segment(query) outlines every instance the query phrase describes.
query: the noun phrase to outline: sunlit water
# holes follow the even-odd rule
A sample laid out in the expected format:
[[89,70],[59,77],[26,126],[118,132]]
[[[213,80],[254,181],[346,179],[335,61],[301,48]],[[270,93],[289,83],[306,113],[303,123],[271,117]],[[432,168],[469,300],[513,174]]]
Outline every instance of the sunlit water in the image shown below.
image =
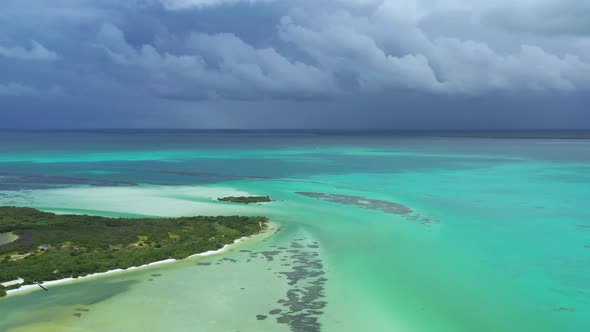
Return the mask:
[[[362,331],[574,331],[590,331],[590,211],[586,208],[590,190],[590,140],[536,140],[441,138],[405,138],[393,136],[156,132],[112,132],[106,133],[0,133],[0,205],[27,205],[61,213],[86,213],[113,216],[172,216],[196,214],[245,214],[270,216],[277,230],[242,243],[223,254],[78,281],[0,300],[0,331]],[[247,206],[216,202],[215,197],[234,193],[270,195],[275,201],[269,204]]]

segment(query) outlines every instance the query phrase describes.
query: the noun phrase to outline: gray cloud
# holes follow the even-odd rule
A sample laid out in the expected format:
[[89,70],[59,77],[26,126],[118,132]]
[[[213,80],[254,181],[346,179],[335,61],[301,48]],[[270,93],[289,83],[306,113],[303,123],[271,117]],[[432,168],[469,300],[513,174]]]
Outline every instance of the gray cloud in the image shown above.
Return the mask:
[[21,47],[19,46],[13,47],[9,47],[0,45],[0,56],[13,59],[33,61],[46,61],[50,62],[59,60],[61,58],[58,54],[53,51],[46,49],[42,44],[34,40],[30,42],[31,46],[30,48]]
[[[531,113],[523,109],[539,110],[539,119],[551,119],[567,126],[588,122],[585,97],[590,89],[590,35],[585,18],[589,5],[581,0],[434,0],[278,0],[274,1],[224,0],[141,0],[137,1],[93,0],[20,1],[5,0],[0,15],[0,34],[1,110],[5,116],[8,109],[35,109],[67,114],[69,119],[95,119],[104,114],[104,124],[119,118],[127,120],[148,115],[156,126],[165,118],[177,124],[184,124],[180,117],[196,121],[191,112],[199,113],[198,121],[237,126],[242,123],[254,126],[258,119],[249,119],[249,114],[263,114],[263,120],[287,126],[299,126],[311,118],[322,126],[390,125],[406,119],[414,126],[427,116],[444,123],[446,115],[434,114],[435,110],[447,114],[449,123],[473,123],[481,118],[498,125],[513,115],[529,118]],[[479,114],[468,122],[469,114]]]
[[[432,94],[479,95],[500,91],[511,93],[524,92],[564,92],[587,91],[590,87],[590,62],[579,53],[580,47],[571,47],[558,54],[547,50],[533,40],[513,44],[509,50],[495,48],[496,41],[479,40],[429,31],[422,26],[434,18],[461,12],[471,18],[463,23],[465,29],[478,29],[498,10],[520,9],[541,10],[539,3],[525,1],[518,4],[509,1],[483,2],[470,7],[464,0],[447,1],[425,0],[402,3],[390,0],[334,0],[321,3],[304,1],[288,6],[288,13],[275,28],[277,40],[270,45],[258,47],[245,42],[234,33],[229,32],[209,34],[189,30],[183,35],[166,34],[158,37],[159,42],[133,46],[127,42],[120,29],[110,25],[103,26],[98,35],[111,59],[122,66],[139,67],[145,72],[152,91],[163,97],[185,99],[316,99],[345,94],[386,93],[391,90],[410,91]],[[168,0],[167,7],[181,8],[214,6],[225,1]],[[166,49],[167,40],[174,40],[176,49]],[[278,49],[296,49],[297,53],[287,54]],[[557,4],[552,0],[544,0],[547,6]]]
[[262,98],[311,99],[320,98],[336,91],[330,75],[302,62],[289,60],[280,54],[273,48],[255,48],[234,35],[229,33],[211,35],[200,33],[191,33],[183,42],[184,52],[175,54],[164,50],[158,50],[154,45],[146,44],[137,49],[128,44],[122,31],[112,25],[107,24],[102,27],[99,33],[99,39],[110,57],[116,64],[136,67],[148,75],[153,89],[161,96],[182,99],[257,99]]
[[171,10],[177,10],[190,9],[194,8],[199,9],[218,6],[223,5],[230,5],[240,3],[248,3],[267,2],[271,2],[275,0],[159,0],[166,9]]
[[545,0],[543,1],[527,1],[521,4],[517,1],[510,6],[504,6],[491,9],[486,13],[485,20],[491,24],[497,24],[509,30],[513,30],[528,32],[543,35],[557,35],[586,36],[590,36],[590,3],[586,1],[570,0]]
[[0,84],[0,96],[5,97],[31,96],[36,96],[39,92],[34,88],[16,83],[8,83],[6,84]]
[[58,86],[52,86],[45,89],[41,89],[36,87],[25,85],[19,83],[9,82],[11,83],[0,84],[0,97],[43,97],[55,97],[64,96],[65,94],[62,88]]
[[299,12],[295,18],[289,16],[283,19],[280,35],[284,41],[292,43],[332,72],[345,72],[356,77],[360,87],[375,90],[383,90],[401,88],[438,93],[479,94],[495,91],[584,91],[590,89],[590,64],[571,52],[560,55],[552,54],[535,45],[523,44],[513,53],[502,54],[483,41],[466,40],[447,36],[432,37],[420,28],[420,23],[428,14],[423,8],[402,8],[392,1],[384,1],[367,13],[355,15],[350,11],[343,10],[335,13],[320,12],[315,14],[311,11]]

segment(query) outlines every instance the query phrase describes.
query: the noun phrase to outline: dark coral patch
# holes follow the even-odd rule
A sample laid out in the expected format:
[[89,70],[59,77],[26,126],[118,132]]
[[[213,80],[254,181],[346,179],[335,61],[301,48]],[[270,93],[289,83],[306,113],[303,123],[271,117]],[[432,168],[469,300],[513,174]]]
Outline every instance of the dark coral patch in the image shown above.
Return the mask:
[[305,192],[297,192],[297,194],[313,198],[330,202],[348,205],[355,206],[367,209],[375,210],[390,214],[400,215],[405,217],[408,221],[421,223],[422,224],[426,224],[437,223],[438,221],[430,218],[424,217],[414,211],[408,206],[398,203],[389,201],[373,199],[364,197],[347,195],[325,193]]

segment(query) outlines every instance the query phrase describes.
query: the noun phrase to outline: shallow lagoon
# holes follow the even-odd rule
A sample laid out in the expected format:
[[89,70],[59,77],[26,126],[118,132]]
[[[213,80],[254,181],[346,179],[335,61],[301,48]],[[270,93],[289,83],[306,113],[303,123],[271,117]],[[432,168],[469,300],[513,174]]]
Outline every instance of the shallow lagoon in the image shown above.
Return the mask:
[[[213,137],[208,134],[146,134],[133,136],[123,144],[114,144],[121,135],[77,134],[52,135],[53,149],[45,151],[39,137],[19,135],[22,148],[34,146],[41,155],[3,154],[0,172],[11,176],[2,180],[1,204],[29,205],[53,211],[116,215],[258,214],[270,216],[281,228],[273,237],[243,242],[231,252],[54,287],[48,292],[37,291],[0,300],[0,331],[110,331],[115,330],[246,331],[452,331],[584,331],[590,328],[590,225],[590,212],[583,208],[590,193],[590,142],[579,140],[405,139],[397,137],[359,137],[257,136]],[[214,201],[215,196],[228,193],[268,194],[276,201],[267,205],[235,205]],[[76,144],[66,138],[77,135]]]
[[0,245],[10,243],[16,241],[18,238],[18,236],[12,233],[0,233]]

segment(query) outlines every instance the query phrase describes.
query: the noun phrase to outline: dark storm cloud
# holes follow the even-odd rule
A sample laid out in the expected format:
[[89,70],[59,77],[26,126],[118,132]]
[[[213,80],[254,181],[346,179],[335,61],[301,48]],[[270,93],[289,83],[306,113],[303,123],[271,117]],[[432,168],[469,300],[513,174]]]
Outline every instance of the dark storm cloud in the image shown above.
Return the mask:
[[117,65],[135,68],[147,74],[152,88],[157,95],[165,97],[187,99],[220,99],[297,98],[306,99],[324,95],[333,91],[331,76],[314,67],[298,61],[292,61],[280,54],[273,48],[255,48],[231,33],[207,34],[191,32],[183,42],[184,53],[175,54],[146,43],[137,49],[127,43],[123,32],[113,25],[104,24],[98,34],[99,45]]
[[[158,125],[158,114],[167,121],[192,126],[225,125],[238,126],[249,116],[240,113],[291,112],[287,115],[267,116],[260,121],[264,127],[289,120],[284,126],[296,124],[320,111],[331,115],[317,123],[348,126],[359,123],[357,114],[374,107],[370,114],[383,119],[399,118],[401,124],[412,119],[411,113],[433,116],[418,100],[426,100],[442,109],[451,107],[472,108],[475,100],[491,119],[498,111],[491,107],[498,99],[509,100],[512,104],[552,112],[535,103],[539,98],[564,101],[572,111],[557,107],[559,112],[580,117],[579,97],[590,92],[590,26],[585,19],[590,9],[584,1],[530,0],[509,1],[425,0],[406,1],[388,0],[274,0],[153,0],[131,1],[97,0],[50,0],[28,1],[6,0],[0,13],[0,69],[0,113],[26,105],[25,113],[41,109],[47,113],[71,117],[74,107],[91,118],[103,116],[129,120],[142,114]],[[462,112],[447,112],[458,118]],[[367,123],[384,124],[377,119]],[[171,118],[188,119],[188,123]]]

